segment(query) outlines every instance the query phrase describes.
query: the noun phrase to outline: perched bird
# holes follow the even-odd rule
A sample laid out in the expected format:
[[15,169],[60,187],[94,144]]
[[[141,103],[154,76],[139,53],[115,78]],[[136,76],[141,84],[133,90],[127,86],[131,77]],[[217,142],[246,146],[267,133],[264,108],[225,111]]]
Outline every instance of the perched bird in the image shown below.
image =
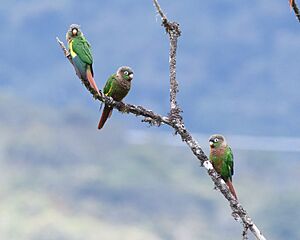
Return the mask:
[[[126,66],[123,66],[118,69],[117,73],[114,74],[109,77],[107,81],[103,90],[104,94],[107,96],[111,97],[116,101],[122,101],[124,97],[128,94],[129,91],[131,86],[131,82],[133,78],[133,72],[131,68]],[[101,117],[98,125],[98,129],[101,129],[104,125],[108,117],[110,117],[112,113],[113,108],[112,108],[108,105],[106,103]]]
[[226,183],[230,191],[237,201],[237,196],[234,188],[232,182],[232,176],[234,173],[234,167],[233,154],[231,149],[227,144],[225,137],[221,135],[215,134],[216,135],[212,135],[209,139],[210,149],[210,161],[211,161],[214,168]]
[[93,59],[91,51],[91,47],[89,43],[84,36],[80,29],[80,26],[76,24],[72,24],[66,34],[66,39],[68,43],[69,49],[76,72],[80,78],[84,80],[88,80],[90,84],[97,92],[99,95],[99,90],[94,79],[93,66],[92,68],[93,60]]

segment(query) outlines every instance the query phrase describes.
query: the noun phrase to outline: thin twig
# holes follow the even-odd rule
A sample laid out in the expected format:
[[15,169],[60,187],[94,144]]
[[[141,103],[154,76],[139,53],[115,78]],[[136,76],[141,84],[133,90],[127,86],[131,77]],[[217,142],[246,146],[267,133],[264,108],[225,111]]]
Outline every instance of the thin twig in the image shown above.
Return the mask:
[[164,20],[167,20],[167,18],[163,12],[158,2],[159,1],[154,0],[154,3],[155,7],[157,10],[162,19],[162,23]]
[[295,1],[296,0],[292,0],[291,2],[291,6],[299,22],[300,22],[300,16],[299,9]]
[[172,121],[177,122],[183,124],[183,120],[180,114],[181,113],[181,109],[179,107],[177,103],[176,98],[178,91],[178,83],[176,79],[176,56],[178,39],[181,35],[181,31],[178,23],[168,21],[167,17],[166,16],[162,10],[157,0],[153,0],[155,6],[162,20],[162,24],[164,27],[169,36],[170,40],[169,64],[170,78],[170,111],[169,116],[171,120]]

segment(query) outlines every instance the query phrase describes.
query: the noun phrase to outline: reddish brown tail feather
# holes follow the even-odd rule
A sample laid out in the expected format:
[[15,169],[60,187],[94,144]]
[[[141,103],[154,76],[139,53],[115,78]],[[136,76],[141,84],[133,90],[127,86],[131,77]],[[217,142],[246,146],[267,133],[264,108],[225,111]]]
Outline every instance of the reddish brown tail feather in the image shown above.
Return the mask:
[[292,9],[294,2],[294,0],[289,0],[290,6]]
[[97,92],[99,95],[99,90],[94,79],[91,71],[89,70],[88,69],[86,73],[87,77],[87,78],[90,84]]
[[238,200],[235,190],[231,181],[231,180],[228,179],[226,183],[230,191],[235,198],[237,200]]
[[98,125],[98,129],[100,130],[104,125],[107,119],[111,116],[112,112],[112,108],[111,108],[106,105],[105,106],[103,112]]

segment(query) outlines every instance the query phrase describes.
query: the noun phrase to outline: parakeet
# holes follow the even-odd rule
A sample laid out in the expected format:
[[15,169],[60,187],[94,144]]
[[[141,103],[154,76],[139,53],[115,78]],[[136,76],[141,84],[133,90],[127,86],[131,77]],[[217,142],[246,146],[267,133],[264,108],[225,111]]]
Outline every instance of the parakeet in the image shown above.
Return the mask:
[[[129,91],[131,86],[131,82],[133,78],[133,72],[131,68],[126,66],[123,66],[118,69],[117,73],[114,74],[109,77],[107,81],[103,90],[104,94],[107,96],[111,97],[116,101],[122,101],[124,97],[128,94]],[[108,117],[110,117],[112,113],[113,108],[112,108],[108,105],[106,103],[100,120],[98,125],[98,129],[101,129],[104,125]]]
[[233,154],[231,149],[227,144],[225,137],[221,135],[215,134],[216,135],[212,135],[209,139],[210,149],[210,160],[214,168],[226,183],[229,189],[233,196],[237,199],[237,196],[234,188],[232,182],[232,177],[234,173],[234,167]]
[[80,78],[84,80],[88,80],[90,84],[98,93],[99,95],[99,91],[98,88],[94,79],[93,66],[92,68],[93,60],[93,59],[91,51],[91,47],[89,43],[84,36],[80,29],[80,26],[76,24],[72,24],[66,34],[66,39],[68,43],[69,49],[76,72],[79,76]]

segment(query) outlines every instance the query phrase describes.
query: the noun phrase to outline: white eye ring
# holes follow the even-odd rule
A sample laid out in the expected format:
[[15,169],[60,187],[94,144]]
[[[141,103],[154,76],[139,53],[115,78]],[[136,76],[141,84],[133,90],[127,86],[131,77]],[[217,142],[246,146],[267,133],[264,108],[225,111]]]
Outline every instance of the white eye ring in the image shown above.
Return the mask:
[[215,138],[214,141],[216,143],[220,140],[217,138]]
[[130,73],[128,71],[124,71],[124,75],[128,75]]

